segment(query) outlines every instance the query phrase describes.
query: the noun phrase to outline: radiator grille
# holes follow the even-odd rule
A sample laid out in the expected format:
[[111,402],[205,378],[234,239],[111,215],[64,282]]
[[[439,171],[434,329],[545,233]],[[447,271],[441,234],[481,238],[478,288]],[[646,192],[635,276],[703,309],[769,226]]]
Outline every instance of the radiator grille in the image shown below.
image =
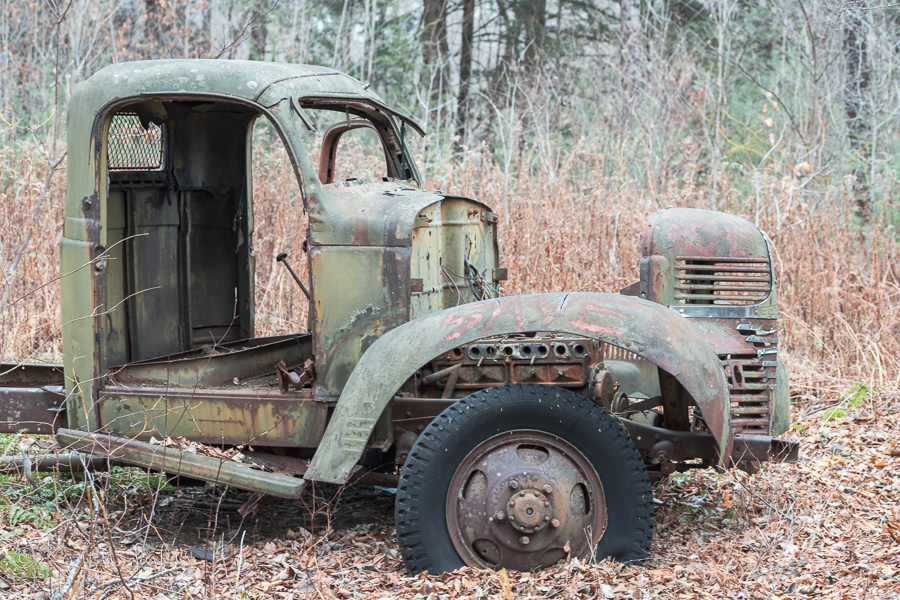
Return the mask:
[[675,297],[678,304],[687,305],[709,305],[738,306],[755,304],[767,298],[771,291],[772,285],[769,261],[765,258],[745,258],[678,256],[674,259],[678,273],[675,288]]
[[108,170],[113,171],[143,171],[160,170],[163,165],[163,129],[158,125],[150,123],[147,129],[143,127],[137,114],[128,112],[119,112],[112,117],[107,138]]
[[766,369],[755,353],[746,355],[730,355],[720,357],[726,375],[731,402],[731,427],[736,432],[752,434],[768,435],[770,422],[769,399],[768,388],[775,376],[774,370]]

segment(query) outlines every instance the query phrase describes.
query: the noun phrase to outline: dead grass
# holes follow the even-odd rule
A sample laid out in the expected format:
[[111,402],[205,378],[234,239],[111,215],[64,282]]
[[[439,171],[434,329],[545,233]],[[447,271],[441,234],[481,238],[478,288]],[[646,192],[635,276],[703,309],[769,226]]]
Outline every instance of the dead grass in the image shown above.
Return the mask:
[[[49,164],[32,144],[2,143],[0,147],[0,275],[0,299],[8,292],[8,300],[5,306],[0,306],[0,360],[29,357],[33,360],[60,360],[61,346],[58,334],[59,324],[59,305],[58,284],[43,285],[55,279],[58,273],[59,247],[63,219],[64,169],[59,171],[51,182],[50,194],[38,218],[36,227],[32,227],[33,219],[42,190]],[[19,251],[23,252],[22,259],[14,273],[9,272]],[[33,232],[28,246],[22,249],[22,243],[32,228]]]
[[[572,562],[541,574],[502,574],[466,569],[450,575],[409,577],[402,569],[393,535],[393,496],[359,489],[311,491],[303,504],[277,502],[245,520],[234,510],[243,499],[111,485],[97,483],[108,515],[99,520],[86,491],[39,514],[41,521],[0,519],[0,555],[34,557],[57,573],[47,580],[35,575],[8,582],[7,598],[29,598],[57,591],[84,552],[84,570],[73,597],[131,597],[117,581],[125,572],[136,598],[343,598],[366,597],[419,598],[467,597],[644,598],[897,598],[900,545],[898,426],[900,283],[894,267],[899,247],[894,229],[880,220],[864,232],[855,226],[840,186],[808,193],[813,183],[760,173],[748,192],[745,180],[719,179],[719,194],[712,196],[704,174],[688,166],[655,194],[617,175],[616,159],[580,148],[553,170],[533,169],[525,156],[505,172],[481,152],[469,152],[461,162],[427,166],[432,188],[479,197],[494,207],[501,217],[503,264],[511,271],[507,293],[560,290],[613,291],[636,280],[641,230],[648,214],[667,205],[711,207],[747,215],[769,234],[776,250],[782,323],[779,336],[790,366],[796,428],[787,434],[803,444],[799,465],[769,465],[758,475],[701,473],[669,479],[657,488],[657,534],[647,567]],[[306,223],[284,161],[269,154],[258,160],[255,177],[258,335],[302,329],[307,305],[285,271],[273,262],[276,252],[289,251],[298,273],[306,269],[301,246]],[[0,314],[1,357],[60,360],[58,286],[51,282],[57,274],[63,184],[62,171],[52,183],[51,197],[18,271],[0,284],[11,287],[11,301]],[[5,274],[30,221],[47,165],[33,148],[0,146],[0,266]],[[217,553],[211,562],[188,555],[196,546],[213,547]],[[25,494],[17,506],[30,510],[36,503]],[[5,483],[7,491],[27,484],[14,480]]]
[[[804,179],[778,179],[761,174],[751,194],[726,177],[715,199],[704,186],[704,174],[689,169],[652,197],[635,182],[618,179],[615,159],[578,148],[554,171],[535,168],[525,155],[505,173],[483,152],[467,152],[461,160],[426,166],[431,188],[441,185],[444,191],[478,197],[500,213],[502,262],[509,270],[508,294],[551,291],[615,291],[637,279],[641,232],[649,213],[666,206],[711,207],[744,215],[757,223],[772,239],[778,271],[782,349],[794,364],[823,365],[814,369],[845,381],[863,381],[875,385],[900,382],[900,280],[894,266],[900,253],[896,230],[880,220],[864,231],[857,227],[848,209],[852,204],[840,188],[810,193]],[[0,263],[4,276],[1,286],[11,286],[10,300],[0,313],[0,357],[60,360],[58,284],[50,283],[57,275],[59,237],[61,233],[64,171],[58,172],[35,234],[16,273],[8,275],[9,266],[27,231],[48,165],[34,148],[7,146],[0,149]],[[288,251],[297,272],[306,272],[305,254],[300,250],[307,225],[293,178],[282,152],[259,152],[254,179],[256,232],[254,240],[257,266],[257,335],[305,329],[307,304],[287,272],[273,261],[277,252]],[[893,203],[891,193],[885,194],[885,203]]]

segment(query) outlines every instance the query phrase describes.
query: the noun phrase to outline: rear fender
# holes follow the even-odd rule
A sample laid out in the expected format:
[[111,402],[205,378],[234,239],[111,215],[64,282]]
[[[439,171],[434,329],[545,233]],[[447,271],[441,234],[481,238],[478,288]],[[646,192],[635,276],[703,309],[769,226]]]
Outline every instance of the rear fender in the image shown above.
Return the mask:
[[362,357],[343,390],[331,420],[306,474],[306,479],[337,483],[346,481],[363,452],[375,423],[397,391],[421,366],[455,347],[487,337],[529,331],[547,331],[580,335],[621,347],[653,363],[673,376],[696,401],[719,447],[720,464],[724,462],[733,443],[729,425],[729,397],[725,377],[717,356],[698,330],[684,317],[661,305],[633,297],[598,293],[554,293],[514,296],[466,304],[434,313],[396,327],[374,342]]

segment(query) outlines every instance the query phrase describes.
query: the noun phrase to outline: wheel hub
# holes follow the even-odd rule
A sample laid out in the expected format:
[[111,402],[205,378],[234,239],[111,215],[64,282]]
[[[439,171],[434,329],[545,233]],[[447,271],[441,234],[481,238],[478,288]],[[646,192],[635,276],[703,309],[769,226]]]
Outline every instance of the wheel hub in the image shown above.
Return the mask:
[[553,512],[549,501],[542,493],[532,489],[527,489],[514,494],[508,503],[509,509],[508,513],[509,523],[516,529],[524,533],[531,533],[539,531],[550,523]]
[[446,506],[447,520],[454,546],[464,562],[471,566],[492,568],[503,567],[525,571],[552,565],[571,556],[583,557],[590,553],[606,527],[606,513],[602,485],[590,462],[574,447],[557,436],[534,430],[518,430],[498,435],[484,442],[471,451],[458,467],[449,487]]

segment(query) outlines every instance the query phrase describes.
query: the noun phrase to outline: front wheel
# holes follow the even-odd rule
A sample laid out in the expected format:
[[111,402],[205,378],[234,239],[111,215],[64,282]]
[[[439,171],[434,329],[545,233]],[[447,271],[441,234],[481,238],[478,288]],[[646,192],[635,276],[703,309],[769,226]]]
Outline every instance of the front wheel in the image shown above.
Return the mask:
[[649,548],[653,523],[652,495],[647,471],[627,432],[610,413],[590,400],[566,390],[550,386],[519,384],[484,389],[458,401],[438,415],[418,438],[404,466],[398,487],[395,514],[398,540],[404,561],[412,571],[447,572],[465,565],[482,568],[505,568],[528,571],[550,566],[570,556],[584,558],[593,552],[599,559],[610,556],[624,562],[643,560]]

